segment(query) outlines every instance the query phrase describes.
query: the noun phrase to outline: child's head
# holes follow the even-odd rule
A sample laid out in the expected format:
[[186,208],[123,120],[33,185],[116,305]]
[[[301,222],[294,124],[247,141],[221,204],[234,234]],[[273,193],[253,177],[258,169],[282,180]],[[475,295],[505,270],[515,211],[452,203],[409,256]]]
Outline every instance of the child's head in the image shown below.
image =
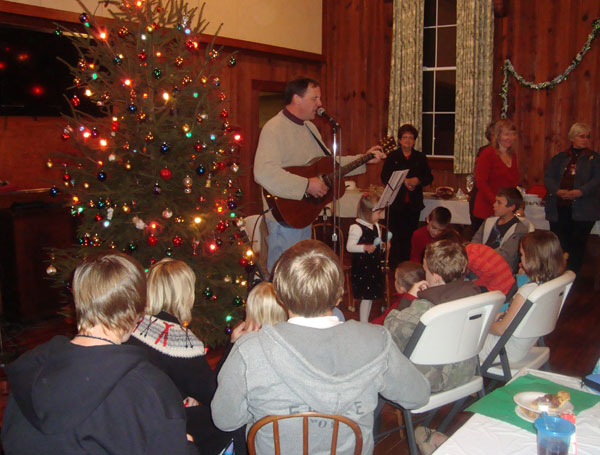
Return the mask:
[[466,251],[463,245],[449,240],[440,240],[427,245],[425,250],[423,266],[425,270],[427,283],[431,286],[448,283],[464,278],[467,271],[468,260]]
[[405,293],[411,289],[412,285],[420,281],[425,280],[425,272],[421,264],[410,261],[404,261],[397,266],[395,272],[395,288],[398,293]]
[[128,337],[135,323],[144,311],[146,298],[146,279],[144,271],[140,264],[132,257],[117,253],[103,253],[87,257],[75,270],[73,280],[73,293],[77,318],[78,330],[84,333],[95,327],[101,327],[107,331],[112,331],[123,337]]
[[448,227],[438,236],[436,240],[449,240],[457,243],[464,244],[465,240],[462,235],[457,232],[457,231],[450,227]]
[[562,274],[565,268],[565,262],[562,248],[556,235],[550,231],[535,231],[526,234],[521,238],[520,243],[521,264],[526,273],[532,281],[539,283],[543,283],[553,279]]
[[385,216],[385,210],[383,209],[373,212],[373,207],[375,207],[379,199],[379,196],[373,192],[368,192],[363,194],[359,202],[357,212],[357,217],[360,219],[369,223],[374,223],[381,219]]
[[513,216],[516,211],[522,206],[523,202],[522,194],[516,188],[511,187],[500,189],[497,194],[493,206],[495,216],[500,217],[504,217]]
[[247,299],[246,308],[247,319],[254,321],[260,326],[267,324],[274,325],[280,322],[287,320],[288,316],[286,310],[278,303],[272,283],[266,282],[261,282],[254,287],[250,292]]
[[319,316],[333,309],[342,297],[344,286],[344,273],[337,257],[329,247],[322,242],[314,240],[305,240],[296,244],[283,253],[276,265],[273,274],[273,286],[280,301],[289,311],[298,316],[311,317]]
[[147,277],[148,283],[147,287],[148,291],[146,311],[147,314],[154,315],[164,311],[176,317],[180,323],[190,322],[192,317],[191,311],[194,303],[195,295],[195,284],[196,278],[194,272],[185,262],[168,258],[164,258],[150,267]]
[[447,228],[451,221],[451,212],[445,207],[439,206],[434,208],[426,218],[427,222],[427,230],[430,236],[435,239],[439,237]]

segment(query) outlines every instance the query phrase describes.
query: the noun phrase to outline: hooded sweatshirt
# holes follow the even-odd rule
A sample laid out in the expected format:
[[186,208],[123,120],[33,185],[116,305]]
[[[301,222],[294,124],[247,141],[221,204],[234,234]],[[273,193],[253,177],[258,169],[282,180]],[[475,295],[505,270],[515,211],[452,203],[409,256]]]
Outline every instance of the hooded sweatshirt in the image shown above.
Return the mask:
[[[265,326],[259,331],[245,335],[238,340],[219,373],[217,391],[211,405],[214,423],[223,430],[232,430],[247,424],[247,431],[252,424],[267,415],[286,415],[309,411],[346,416],[359,424],[363,439],[363,454],[371,454],[373,450],[373,413],[378,403],[378,394],[409,409],[419,407],[429,400],[429,383],[396,347],[388,331],[384,327],[351,321],[324,329],[301,326],[285,322],[273,326]],[[309,454],[330,454],[332,421],[309,419]],[[283,454],[302,454],[302,423],[288,420],[279,423]],[[273,441],[271,425],[258,432],[256,440],[257,454],[273,454]],[[353,453],[354,435],[345,425],[340,425],[337,454]]]
[[86,347],[73,344],[66,337],[58,336],[26,353],[6,368],[11,391],[2,426],[2,442],[6,455],[43,453],[48,454],[181,454],[196,453],[186,439],[184,408],[179,393],[167,376],[148,362],[142,349],[133,346],[107,345]]

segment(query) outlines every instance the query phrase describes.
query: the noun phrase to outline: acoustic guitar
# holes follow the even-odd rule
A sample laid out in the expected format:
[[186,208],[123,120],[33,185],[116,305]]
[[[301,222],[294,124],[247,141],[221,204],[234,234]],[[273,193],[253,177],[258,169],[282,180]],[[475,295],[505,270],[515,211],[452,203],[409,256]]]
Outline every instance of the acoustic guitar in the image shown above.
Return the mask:
[[[268,205],[277,221],[284,226],[295,228],[303,228],[310,225],[318,216],[322,209],[333,200],[333,156],[323,156],[311,160],[307,165],[284,168],[287,172],[306,178],[319,176],[329,189],[325,196],[318,198],[305,194],[302,200],[295,200],[278,197],[271,194],[263,188],[263,192]],[[374,154],[369,153],[341,167],[341,175],[344,176],[374,158]],[[387,137],[380,142],[383,152],[387,154],[397,146],[393,137]],[[342,182],[338,198],[342,197],[345,191],[345,186]]]

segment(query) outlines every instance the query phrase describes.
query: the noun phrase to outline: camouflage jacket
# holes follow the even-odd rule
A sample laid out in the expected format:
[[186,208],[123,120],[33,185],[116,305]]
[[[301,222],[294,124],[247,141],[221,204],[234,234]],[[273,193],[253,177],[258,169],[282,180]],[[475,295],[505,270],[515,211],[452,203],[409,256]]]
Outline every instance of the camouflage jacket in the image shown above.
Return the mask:
[[[415,299],[409,307],[401,311],[392,310],[385,319],[384,325],[390,332],[394,341],[402,352],[405,349],[422,315],[436,304],[474,295],[478,293],[476,286],[469,282],[454,282],[446,285],[435,287],[419,293],[419,298]],[[430,366],[416,365],[419,370],[430,382],[432,393],[448,390],[468,382],[476,372],[477,356],[464,361],[442,365]],[[430,297],[435,303],[423,297]],[[453,297],[448,300],[449,296]]]

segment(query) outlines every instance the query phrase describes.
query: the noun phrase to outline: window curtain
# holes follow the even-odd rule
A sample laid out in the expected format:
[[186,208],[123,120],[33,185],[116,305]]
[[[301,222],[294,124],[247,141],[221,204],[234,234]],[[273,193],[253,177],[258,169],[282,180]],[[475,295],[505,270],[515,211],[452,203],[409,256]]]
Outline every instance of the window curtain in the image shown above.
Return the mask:
[[492,0],[475,1],[471,0],[457,0],[457,38],[456,83],[456,105],[454,155],[454,173],[469,173],[473,171],[476,153],[479,147],[487,142],[484,135],[486,127],[491,120],[493,57],[494,14]]
[[[399,126],[406,123],[413,124],[420,132],[422,123],[422,80],[424,0],[394,0],[394,15],[390,83],[388,122],[388,135],[396,137]],[[421,139],[420,134],[417,140],[416,148],[420,149]]]

